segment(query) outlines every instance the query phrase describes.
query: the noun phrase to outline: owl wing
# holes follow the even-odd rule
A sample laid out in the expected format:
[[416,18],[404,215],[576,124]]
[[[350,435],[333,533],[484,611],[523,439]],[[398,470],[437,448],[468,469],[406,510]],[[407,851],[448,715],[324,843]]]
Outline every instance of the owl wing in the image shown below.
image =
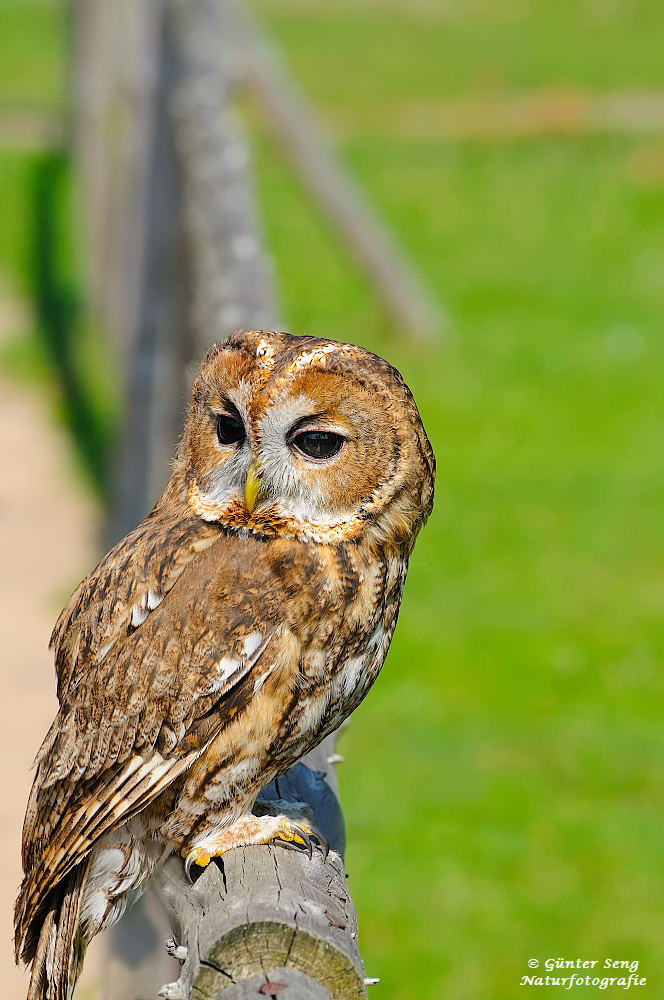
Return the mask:
[[50,639],[50,648],[54,649],[58,698],[62,699],[81,671],[87,671],[97,662],[103,659],[116,642],[139,627],[170,591],[187,567],[208,547],[219,538],[220,525],[189,517],[173,520],[154,513],[118,543],[80,584],[59,616]]
[[[49,892],[87,853],[101,836],[143,809],[198,758],[220,730],[247,705],[266,665],[296,670],[300,646],[287,625],[289,596],[259,542],[217,534],[216,541],[192,561],[161,602],[136,629],[116,638],[104,656],[89,664],[80,655],[80,646],[64,631],[59,642],[79,650],[63,694],[60,711],[37,757],[37,771],[26,815],[23,853],[26,876],[17,907],[17,926],[28,928]],[[95,617],[87,605],[83,628]],[[90,647],[102,641],[90,630]],[[75,617],[68,628],[76,629]]]

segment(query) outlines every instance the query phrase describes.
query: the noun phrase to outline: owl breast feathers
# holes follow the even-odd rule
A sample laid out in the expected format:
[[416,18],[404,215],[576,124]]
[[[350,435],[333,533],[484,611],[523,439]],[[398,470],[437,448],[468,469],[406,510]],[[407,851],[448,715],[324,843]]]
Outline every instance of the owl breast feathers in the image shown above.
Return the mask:
[[90,939],[121,916],[129,889],[141,889],[166,849],[200,865],[234,846],[280,838],[302,842],[309,831],[283,817],[253,817],[252,808],[258,791],[334,730],[364,697],[380,670],[395,627],[410,552],[433,503],[435,461],[414,401],[397,370],[358,346],[269,332],[240,332],[208,352],[194,386],[190,412],[169,484],[151,514],[102,560],[71,597],[52,632],[60,710],[38,754],[23,836],[24,878],[15,911],[17,956],[32,964],[31,1000],[69,1000]]

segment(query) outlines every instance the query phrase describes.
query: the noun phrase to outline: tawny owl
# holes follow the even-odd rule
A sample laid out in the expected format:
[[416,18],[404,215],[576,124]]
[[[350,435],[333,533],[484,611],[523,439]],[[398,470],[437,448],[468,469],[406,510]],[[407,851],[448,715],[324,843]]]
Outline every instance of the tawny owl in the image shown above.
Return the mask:
[[311,832],[283,816],[252,816],[257,792],[334,730],[360,704],[380,670],[395,627],[410,552],[433,503],[434,457],[411,394],[398,372],[382,359],[357,346],[269,332],[240,332],[208,352],[194,386],[190,412],[169,485],[149,516],[102,560],[71,597],[52,632],[60,710],[40,749],[24,826],[23,861],[25,874],[15,912],[17,956],[32,964],[30,1000],[69,1000],[90,939],[121,916],[128,891],[142,888],[164,851],[179,852],[190,864],[204,865],[233,846],[268,842],[276,838],[304,843]]

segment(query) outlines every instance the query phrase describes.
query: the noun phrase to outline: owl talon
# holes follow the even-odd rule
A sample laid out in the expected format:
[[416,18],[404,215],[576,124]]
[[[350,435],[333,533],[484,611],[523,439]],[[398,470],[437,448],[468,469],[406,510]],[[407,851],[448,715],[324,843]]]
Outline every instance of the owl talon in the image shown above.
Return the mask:
[[204,847],[195,847],[188,853],[185,863],[185,872],[188,879],[193,885],[194,881],[191,874],[192,865],[196,865],[201,868],[206,868],[209,864],[212,856]]
[[319,845],[325,860],[329,850],[329,845],[325,837],[315,829],[296,822],[283,815],[272,817],[243,817],[231,826],[206,839],[190,850],[185,859],[185,872],[189,881],[193,883],[192,870],[194,865],[203,868],[208,866],[212,858],[221,856],[231,849],[244,846],[274,843],[293,849],[303,848],[307,851],[310,861],[313,856],[313,840]]
[[285,819],[276,837],[274,842],[289,848],[297,844],[306,847],[310,861],[313,856],[313,840],[317,841],[323,855],[323,859],[326,860],[329,852],[329,841],[314,828],[305,828]]
[[321,851],[323,855],[323,860],[326,861],[329,854],[330,849],[330,845],[328,840],[322,835],[317,831],[312,831],[314,836],[318,840]]
[[311,840],[309,834],[303,827],[286,821],[282,830],[277,834],[277,838],[287,843],[290,842],[304,846],[306,849],[310,860],[312,859],[313,849]]

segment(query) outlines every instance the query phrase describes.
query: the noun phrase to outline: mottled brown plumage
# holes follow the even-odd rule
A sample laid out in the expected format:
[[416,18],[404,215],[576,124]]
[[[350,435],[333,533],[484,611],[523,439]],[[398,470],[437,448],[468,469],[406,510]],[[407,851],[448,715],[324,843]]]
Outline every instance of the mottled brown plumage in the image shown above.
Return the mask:
[[128,890],[142,887],[164,851],[176,851],[199,865],[236,844],[299,836],[285,817],[249,818],[259,788],[293,765],[359,705],[381,668],[395,625],[410,553],[433,502],[434,458],[412,398],[400,375],[383,360],[358,347],[284,334],[240,332],[207,354],[193,390],[192,405],[170,483],[150,516],[103,559],[71,597],[52,634],[61,708],[40,750],[24,826],[23,859],[25,875],[16,907],[16,955],[33,964],[30,998],[69,1000],[89,939],[121,916]]

